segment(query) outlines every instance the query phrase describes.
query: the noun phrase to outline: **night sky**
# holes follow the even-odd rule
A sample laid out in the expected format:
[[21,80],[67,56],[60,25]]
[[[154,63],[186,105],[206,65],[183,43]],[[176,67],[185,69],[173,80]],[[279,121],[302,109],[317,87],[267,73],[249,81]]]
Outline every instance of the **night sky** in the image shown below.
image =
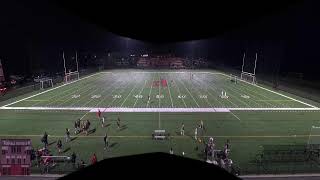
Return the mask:
[[[180,42],[160,45],[149,43],[144,44],[143,41],[130,41],[130,51],[142,52],[144,50],[152,50],[155,52],[170,52],[181,56],[193,54],[206,57],[211,60],[216,61],[220,61],[232,67],[240,67],[242,62],[242,56],[245,51],[252,55],[257,51],[259,55],[258,66],[257,71],[271,72],[275,67],[279,67],[282,74],[290,72],[299,72],[303,73],[307,79],[319,80],[320,76],[317,75],[320,64],[319,41],[320,43],[320,13],[313,1],[307,1],[301,5],[290,8],[286,11],[263,17],[258,20],[242,26],[233,29],[207,39],[190,42]],[[126,49],[125,38],[121,37],[109,32],[101,26],[95,24],[91,24],[87,21],[53,4],[46,1],[25,1],[14,0],[10,1],[1,2],[0,11],[0,58],[2,59],[5,69],[5,74],[30,74],[35,69],[45,69],[49,71],[61,71],[62,67],[62,61],[61,56],[62,50],[68,52],[72,52],[76,50],[81,51],[103,52],[110,51],[121,51]]]

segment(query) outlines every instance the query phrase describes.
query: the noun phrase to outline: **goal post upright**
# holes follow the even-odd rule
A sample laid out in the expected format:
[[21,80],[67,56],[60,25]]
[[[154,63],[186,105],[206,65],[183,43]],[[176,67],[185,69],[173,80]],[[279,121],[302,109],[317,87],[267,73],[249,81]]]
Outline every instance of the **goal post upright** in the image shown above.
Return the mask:
[[62,56],[63,57],[64,67],[64,73],[66,76],[67,71],[66,73],[66,62],[65,61],[64,50]]
[[256,70],[257,58],[257,53],[255,53],[255,62],[253,75],[255,75]]
[[[74,79],[79,79],[80,77],[79,72],[79,68],[77,51],[75,52],[76,54],[74,55],[76,55],[75,59],[76,65],[76,69],[75,71],[71,71],[71,68],[68,73],[67,71],[66,64],[66,61],[64,52],[63,50],[62,58],[63,56],[64,70],[64,82],[67,83],[70,81],[72,81]],[[77,78],[74,78],[75,77]]]
[[78,80],[79,78],[79,67],[77,57],[77,50],[75,55],[76,65],[76,69],[77,67],[76,72],[78,72]]
[[244,76],[246,77],[250,77],[251,78],[251,82],[254,84],[256,84],[256,76],[255,78],[256,73],[257,57],[257,51],[255,54],[255,59],[254,63],[253,72],[251,71],[252,72],[248,71],[248,72],[244,70],[245,64],[245,51],[243,57],[243,62],[242,67],[241,74],[240,78],[243,80],[245,79]]
[[245,58],[245,51],[243,57],[242,72],[244,72],[244,68]]

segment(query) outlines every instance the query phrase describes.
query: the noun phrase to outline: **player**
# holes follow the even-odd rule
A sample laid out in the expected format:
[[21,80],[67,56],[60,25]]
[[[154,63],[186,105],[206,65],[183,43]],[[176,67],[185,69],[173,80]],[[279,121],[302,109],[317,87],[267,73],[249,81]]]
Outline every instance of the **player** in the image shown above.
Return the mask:
[[169,153],[172,155],[173,155],[173,150],[171,146]]
[[180,133],[183,137],[184,135],[184,124],[183,122],[180,130]]
[[198,128],[196,126],[195,130],[194,134],[195,132],[195,137],[194,135],[195,140],[197,140]]
[[103,136],[104,144],[104,149],[105,151],[108,147],[108,137],[106,132],[104,138]]
[[230,150],[230,143],[228,138],[227,141],[225,144],[224,149],[224,153],[226,157],[228,157]]
[[204,130],[204,124],[202,119],[200,122],[200,128]]
[[97,115],[100,120],[101,118],[101,112],[99,108],[97,114]]
[[104,115],[101,119],[101,126],[104,127],[105,119]]
[[48,136],[47,132],[45,132],[41,140],[42,142],[42,144],[43,142],[46,149],[48,145]]
[[119,130],[120,128],[120,117],[118,117],[117,122],[117,126]]
[[59,139],[57,143],[58,152],[61,153],[62,147],[62,141]]
[[74,123],[74,134],[77,134],[78,130],[77,121],[78,121],[77,119]]
[[150,101],[150,96],[148,94],[148,101]]
[[70,136],[70,132],[68,128],[66,128],[65,141],[65,142],[69,142],[71,140]]

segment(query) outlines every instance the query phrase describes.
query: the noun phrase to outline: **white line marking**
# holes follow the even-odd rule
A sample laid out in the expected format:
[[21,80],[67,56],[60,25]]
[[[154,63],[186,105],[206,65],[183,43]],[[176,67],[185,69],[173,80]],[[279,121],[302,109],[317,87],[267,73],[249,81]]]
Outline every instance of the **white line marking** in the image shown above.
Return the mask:
[[157,74],[159,78],[159,84],[158,82],[159,88],[159,99],[158,97],[159,101],[159,109],[160,107],[161,101],[159,100],[161,100],[160,96],[161,98],[160,93],[161,95],[160,91],[161,81],[159,74]]
[[184,87],[190,95],[198,107],[199,109],[200,106],[199,105],[193,96],[188,89],[181,80],[180,81]]
[[171,84],[167,82],[167,89],[168,89],[171,102],[171,107],[173,108],[174,107],[172,98],[170,90],[170,86]]
[[6,107],[17,103],[25,100],[28,99],[32,98],[39,95],[43,94],[47,92],[49,92],[56,89],[60,88],[67,85],[72,84],[81,80],[86,79],[95,75],[100,74],[100,72],[84,77],[72,82],[58,86],[54,88],[47,90],[31,96],[21,99],[11,103],[7,104],[1,107]]
[[187,111],[190,112],[215,112],[220,110],[233,111],[268,111],[289,112],[301,111],[310,112],[319,112],[320,108],[110,108],[106,107],[0,107],[0,110],[46,110],[51,111],[58,110],[79,111],[86,111],[96,109],[110,109],[126,112],[124,111],[133,112],[136,110],[138,112],[152,112],[156,109],[157,111],[154,112],[159,112],[159,110],[161,110],[171,112],[183,112]]
[[[175,80],[173,82],[175,83],[174,87],[177,89],[179,94],[182,95],[179,87]],[[187,106],[184,100],[184,98],[181,98],[181,99],[183,102],[185,106],[186,109],[187,107]]]
[[240,121],[241,121],[241,119],[233,113],[230,111],[231,114]]
[[[314,108],[319,108],[317,107],[312,105],[301,101],[288,96],[282,94],[268,89],[260,86],[258,85],[252,85],[258,87],[265,90],[276,94],[287,98],[295,101],[308,106]],[[239,80],[248,84],[250,84],[250,83],[240,79]],[[229,77],[231,76],[221,73],[219,74]]]
[[147,107],[149,106],[149,100],[150,102],[151,98],[150,96],[152,91],[153,87],[154,76],[152,76],[152,81],[150,87],[149,96],[148,96],[150,99],[150,100],[148,99],[146,108]]
[[[107,91],[111,89],[112,89],[113,86],[117,83],[119,82],[116,80],[115,81],[114,80],[110,86],[109,84],[109,87],[105,89],[100,93],[103,94]],[[91,98],[91,100],[85,103],[82,107],[84,107],[92,101],[95,100]]]
[[[145,83],[143,87],[139,93],[140,96],[145,87],[147,83],[147,80],[145,80]],[[133,106],[133,108],[134,108],[136,104],[139,99],[140,98],[136,98],[136,100]]]
[[127,98],[131,95],[132,91],[136,89],[137,83],[135,83],[134,87],[133,87],[127,96],[121,104],[120,107],[122,107],[125,102],[126,102]]

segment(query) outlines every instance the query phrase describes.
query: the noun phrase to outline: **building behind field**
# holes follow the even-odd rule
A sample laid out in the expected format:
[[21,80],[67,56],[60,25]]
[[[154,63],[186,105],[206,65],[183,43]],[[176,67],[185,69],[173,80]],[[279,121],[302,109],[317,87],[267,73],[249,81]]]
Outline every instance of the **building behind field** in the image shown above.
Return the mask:
[[32,148],[30,139],[1,139],[0,142],[1,151],[0,158],[0,175],[30,175],[31,159],[31,150]]

